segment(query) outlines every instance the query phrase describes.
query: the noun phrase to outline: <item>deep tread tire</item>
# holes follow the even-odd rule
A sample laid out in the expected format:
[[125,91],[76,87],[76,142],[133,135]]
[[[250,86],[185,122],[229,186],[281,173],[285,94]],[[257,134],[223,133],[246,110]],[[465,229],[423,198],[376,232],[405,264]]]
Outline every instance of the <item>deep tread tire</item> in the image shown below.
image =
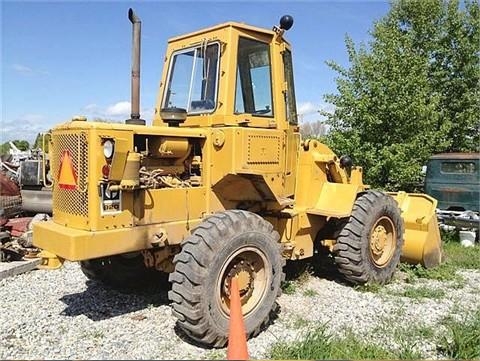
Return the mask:
[[285,261],[281,256],[278,233],[274,230],[272,225],[256,214],[240,210],[229,210],[211,216],[201,223],[183,243],[181,252],[174,257],[175,271],[168,277],[173,286],[168,296],[172,303],[173,313],[178,319],[178,325],[190,338],[206,346],[222,347],[227,343],[229,319],[221,304],[221,282],[236,254],[241,255],[256,252],[266,260],[265,279],[269,280],[264,289],[263,294],[244,317],[247,338],[256,336],[266,326],[277,307],[276,300],[281,292],[280,283],[286,278],[283,269]]
[[166,282],[167,278],[167,274],[154,269],[148,268],[144,265],[143,256],[139,253],[132,255],[119,255],[94,259],[80,262],[81,270],[88,279],[99,282],[116,289],[141,288],[156,282]]
[[[399,263],[403,242],[404,226],[397,203],[391,196],[379,191],[368,191],[360,194],[355,203],[351,214],[341,230],[333,249],[336,263],[339,270],[348,282],[355,284],[374,283],[383,284],[390,281]],[[377,223],[381,219],[392,225],[392,251],[387,254],[384,264],[379,265],[372,255],[371,242],[372,233]]]

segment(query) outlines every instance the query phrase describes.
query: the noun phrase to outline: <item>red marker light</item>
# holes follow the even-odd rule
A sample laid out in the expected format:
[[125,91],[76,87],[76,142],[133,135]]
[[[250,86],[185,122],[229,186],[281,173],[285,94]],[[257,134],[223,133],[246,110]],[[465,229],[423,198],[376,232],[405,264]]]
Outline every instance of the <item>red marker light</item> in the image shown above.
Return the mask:
[[110,166],[108,164],[104,164],[106,165],[103,165],[102,170],[102,174],[104,178],[108,178],[109,176],[110,170]]

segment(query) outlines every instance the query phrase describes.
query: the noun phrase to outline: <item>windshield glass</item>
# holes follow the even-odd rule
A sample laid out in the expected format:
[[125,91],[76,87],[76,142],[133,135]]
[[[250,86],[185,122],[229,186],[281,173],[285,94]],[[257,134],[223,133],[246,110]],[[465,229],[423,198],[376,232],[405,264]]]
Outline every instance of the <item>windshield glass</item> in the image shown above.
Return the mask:
[[163,108],[171,108],[173,107],[186,109],[188,113],[206,113],[213,112],[217,103],[217,87],[219,56],[219,43],[214,43],[206,46],[200,46],[180,51],[175,53],[171,62],[169,72],[166,92],[163,104]]
[[263,116],[273,116],[271,77],[271,65],[268,44],[258,41],[244,38],[240,38],[238,48],[238,57],[237,78],[236,93],[235,114],[246,113]]

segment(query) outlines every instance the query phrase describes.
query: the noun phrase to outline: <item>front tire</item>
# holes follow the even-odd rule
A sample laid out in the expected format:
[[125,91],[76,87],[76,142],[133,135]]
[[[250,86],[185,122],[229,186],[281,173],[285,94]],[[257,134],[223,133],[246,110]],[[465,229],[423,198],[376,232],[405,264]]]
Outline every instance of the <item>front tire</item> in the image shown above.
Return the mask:
[[284,278],[283,267],[285,262],[281,255],[278,242],[279,236],[273,229],[272,225],[256,214],[240,210],[229,210],[209,217],[193,231],[191,236],[182,243],[182,251],[174,258],[175,270],[170,276],[172,287],[168,297],[172,301],[173,313],[178,319],[178,325],[190,337],[201,344],[217,347],[223,347],[227,341],[229,325],[229,303],[230,279],[237,276],[247,337],[256,336],[269,321],[272,311],[276,309],[276,299],[281,294],[280,283]]
[[333,249],[337,266],[347,281],[355,284],[374,283],[383,284],[388,282],[392,277],[399,263],[403,241],[404,226],[399,209],[394,199],[388,195],[379,191],[369,191],[360,195],[355,202],[351,215],[342,228]]

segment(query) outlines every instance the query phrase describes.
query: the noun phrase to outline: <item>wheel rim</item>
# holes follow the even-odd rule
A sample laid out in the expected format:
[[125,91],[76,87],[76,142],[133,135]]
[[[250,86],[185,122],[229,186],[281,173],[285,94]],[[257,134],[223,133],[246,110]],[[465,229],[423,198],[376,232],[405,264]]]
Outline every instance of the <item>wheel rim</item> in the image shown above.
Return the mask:
[[236,276],[238,285],[243,316],[245,316],[254,311],[262,302],[268,290],[268,286],[270,283],[270,273],[269,271],[272,267],[263,252],[256,248],[252,247],[245,247],[238,250],[228,257],[224,263],[217,279],[216,292],[216,297],[220,307],[225,316],[228,317],[230,313],[230,287],[232,278]]
[[370,252],[371,258],[375,264],[377,266],[381,268],[387,266],[393,255],[396,247],[396,230],[392,221],[389,217],[383,216],[375,223],[371,230],[370,237]]

